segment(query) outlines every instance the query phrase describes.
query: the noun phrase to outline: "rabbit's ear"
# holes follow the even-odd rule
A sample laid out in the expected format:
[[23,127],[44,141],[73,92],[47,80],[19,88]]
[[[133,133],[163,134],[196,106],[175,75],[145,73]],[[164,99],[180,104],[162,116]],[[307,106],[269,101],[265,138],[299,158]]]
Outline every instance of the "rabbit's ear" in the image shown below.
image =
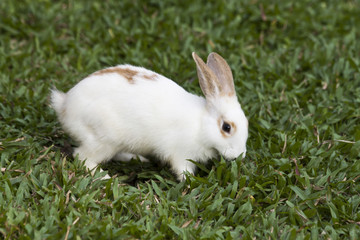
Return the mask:
[[202,90],[207,100],[208,99],[212,99],[220,95],[221,89],[221,85],[217,77],[214,73],[204,62],[194,51],[192,55],[195,62],[197,66],[197,74],[199,79],[199,83]]
[[216,76],[221,86],[220,91],[220,95],[223,95],[232,96],[236,95],[234,85],[233,76],[230,68],[226,61],[218,54],[214,52],[213,52],[209,54],[207,61],[207,65],[212,71]]

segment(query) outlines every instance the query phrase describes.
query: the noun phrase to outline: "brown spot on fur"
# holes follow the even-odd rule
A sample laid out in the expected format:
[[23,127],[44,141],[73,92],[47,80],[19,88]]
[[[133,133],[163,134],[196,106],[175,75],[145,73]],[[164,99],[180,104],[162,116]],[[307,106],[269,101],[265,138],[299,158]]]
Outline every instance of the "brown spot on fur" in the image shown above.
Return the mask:
[[148,80],[155,80],[157,78],[157,74],[153,74],[149,75],[144,74],[142,77]]
[[[225,121],[221,119],[223,119],[222,117],[218,119],[218,125],[220,130],[220,134],[221,133],[223,137],[227,138],[233,136],[235,134],[236,130],[236,126],[233,122],[229,121]],[[231,132],[229,133],[227,133],[222,130],[222,126],[223,122],[226,122],[231,125]]]
[[110,67],[112,68],[107,68],[96,72],[91,75],[101,75],[115,73],[120,75],[124,77],[128,80],[129,83],[133,84],[135,83],[133,77],[139,73],[135,71],[128,68]]
[[231,122],[229,122],[233,130],[232,136],[236,131],[237,130],[236,127],[235,123]]

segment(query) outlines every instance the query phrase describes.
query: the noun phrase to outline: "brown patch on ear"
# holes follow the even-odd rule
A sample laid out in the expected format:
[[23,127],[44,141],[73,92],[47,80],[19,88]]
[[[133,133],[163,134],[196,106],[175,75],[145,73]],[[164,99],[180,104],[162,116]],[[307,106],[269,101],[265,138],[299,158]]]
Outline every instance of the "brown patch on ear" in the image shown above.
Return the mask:
[[128,68],[110,67],[112,68],[107,68],[96,72],[91,75],[101,75],[115,73],[120,75],[124,77],[128,80],[129,83],[133,84],[135,83],[133,77],[138,74],[138,72]]
[[215,98],[221,90],[221,85],[218,79],[214,73],[194,51],[192,55],[197,67],[197,73],[199,81],[200,86],[206,98]]
[[[220,117],[217,122],[218,122],[218,124],[220,132],[224,138],[226,138],[230,137],[234,135],[237,129],[236,130],[236,126],[235,123],[234,123],[230,121],[224,121],[222,117]],[[226,123],[230,124],[231,128],[231,132],[229,133],[227,133],[222,130],[222,123],[224,122],[228,122]]]
[[220,82],[221,88],[219,88],[220,90],[220,95],[223,96],[228,96],[230,97],[235,96],[235,91],[233,77],[231,70],[231,69],[224,58],[223,58],[218,54],[214,52],[213,52],[209,54],[207,61],[207,65],[214,73],[217,77]]

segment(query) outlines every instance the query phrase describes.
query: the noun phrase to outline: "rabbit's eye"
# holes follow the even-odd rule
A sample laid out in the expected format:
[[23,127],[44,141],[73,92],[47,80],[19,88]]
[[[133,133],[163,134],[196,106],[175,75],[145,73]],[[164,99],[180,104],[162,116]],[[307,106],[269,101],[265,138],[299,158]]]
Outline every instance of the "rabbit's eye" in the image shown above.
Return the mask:
[[231,125],[226,122],[224,122],[222,126],[222,130],[227,133],[230,133],[231,129]]

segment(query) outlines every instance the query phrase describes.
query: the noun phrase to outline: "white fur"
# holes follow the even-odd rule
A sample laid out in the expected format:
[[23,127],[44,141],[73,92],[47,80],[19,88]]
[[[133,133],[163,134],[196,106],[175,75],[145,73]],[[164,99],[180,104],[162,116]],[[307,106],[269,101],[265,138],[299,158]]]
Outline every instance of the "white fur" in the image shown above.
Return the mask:
[[[200,162],[205,162],[221,153],[226,159],[233,159],[246,152],[247,126],[247,120],[236,97],[222,97],[214,101],[208,102],[203,98],[187,92],[174,82],[165,77],[143,68],[129,65],[120,65],[116,68],[126,68],[138,73],[132,77],[132,83],[125,77],[116,73],[92,74],[78,83],[66,94],[54,89],[51,96],[52,106],[55,110],[63,127],[80,145],[75,150],[74,155],[85,161],[85,165],[90,169],[94,169],[99,163],[107,161],[115,156],[119,158],[129,153],[144,156],[153,156],[164,162],[168,162],[179,179],[182,180],[184,170],[194,174],[195,166],[188,159]],[[219,129],[218,119],[221,115],[237,124],[237,133],[233,136],[224,139]],[[152,80],[142,77],[157,74]]]

